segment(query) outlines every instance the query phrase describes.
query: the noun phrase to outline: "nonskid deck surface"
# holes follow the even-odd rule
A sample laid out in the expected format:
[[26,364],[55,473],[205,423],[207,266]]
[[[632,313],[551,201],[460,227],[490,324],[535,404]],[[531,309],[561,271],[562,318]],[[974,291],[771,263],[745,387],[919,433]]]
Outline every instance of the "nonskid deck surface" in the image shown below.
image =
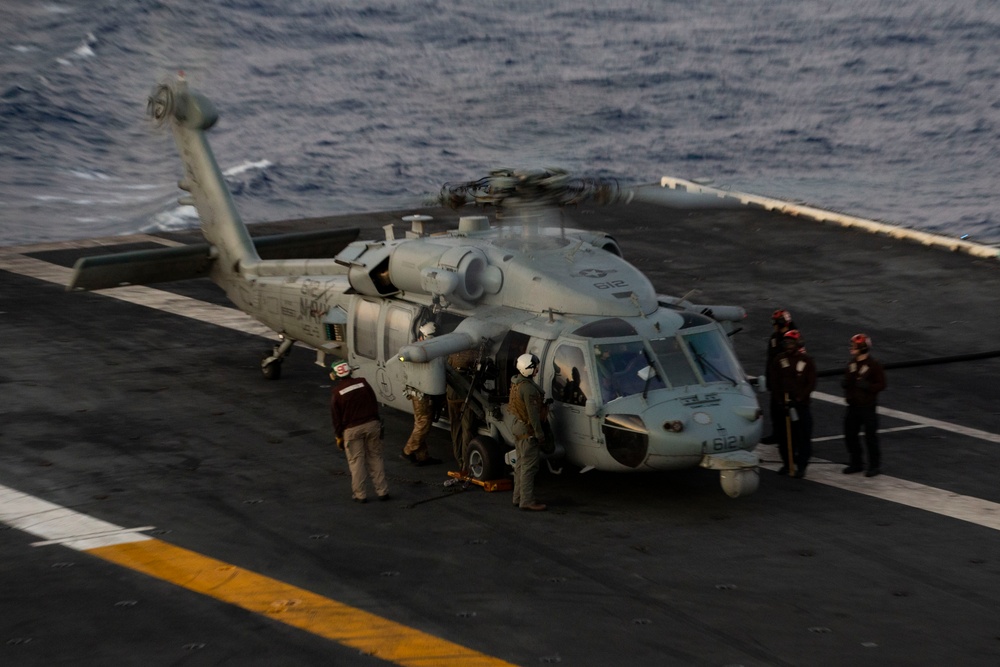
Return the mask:
[[[258,365],[266,331],[232,309],[208,281],[70,294],[63,287],[76,256],[110,251],[123,240],[131,248],[197,240],[193,233],[0,249],[0,333],[4,341],[0,510],[10,528],[0,532],[4,570],[0,662],[11,665],[188,663],[193,664],[401,664],[870,665],[996,664],[1000,655],[1000,490],[995,481],[1000,449],[998,359],[892,370],[882,401],[883,476],[844,476],[838,377],[823,378],[814,401],[814,460],[804,481],[776,476],[773,451],[762,447],[765,468],[757,494],[734,500],[720,492],[715,472],[700,470],[661,474],[541,473],[537,482],[549,513],[514,512],[508,493],[445,487],[447,465],[418,468],[396,457],[413,423],[408,415],[387,411],[386,462],[393,499],[386,503],[351,504],[347,463],[333,445],[327,409],[329,379],[307,350],[294,351],[277,383],[261,380]],[[743,304],[750,316],[734,341],[749,374],[761,372],[771,311],[789,308],[821,370],[843,366],[850,336],[862,330],[873,338],[875,356],[888,363],[990,351],[1000,328],[1000,263],[756,210],[685,210],[637,205],[567,212],[569,224],[610,232],[661,293],[679,295],[699,289],[699,302]],[[372,239],[408,211],[341,218]],[[451,461],[446,431],[432,432],[432,454]],[[292,228],[269,225],[254,230],[269,233]]]

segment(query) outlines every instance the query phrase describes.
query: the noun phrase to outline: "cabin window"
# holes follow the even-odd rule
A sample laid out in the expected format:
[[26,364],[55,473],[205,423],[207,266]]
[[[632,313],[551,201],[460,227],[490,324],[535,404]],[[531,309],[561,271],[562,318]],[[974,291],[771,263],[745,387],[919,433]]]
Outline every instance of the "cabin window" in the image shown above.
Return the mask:
[[388,360],[395,357],[398,353],[400,348],[410,343],[410,326],[412,315],[409,310],[395,306],[389,306],[386,314],[383,359]]
[[496,361],[500,374],[500,383],[497,389],[497,394],[501,402],[506,402],[509,394],[509,387],[512,377],[518,374],[516,363],[517,357],[526,352],[530,337],[525,334],[513,330],[508,332],[498,351]]
[[377,329],[380,307],[378,303],[361,299],[357,302],[353,330],[353,341],[356,354],[369,359],[375,359],[377,351]]
[[564,344],[557,349],[553,358],[553,375],[551,389],[551,395],[555,400],[575,405],[585,405],[592,392],[591,387],[590,377],[583,350],[577,346]]

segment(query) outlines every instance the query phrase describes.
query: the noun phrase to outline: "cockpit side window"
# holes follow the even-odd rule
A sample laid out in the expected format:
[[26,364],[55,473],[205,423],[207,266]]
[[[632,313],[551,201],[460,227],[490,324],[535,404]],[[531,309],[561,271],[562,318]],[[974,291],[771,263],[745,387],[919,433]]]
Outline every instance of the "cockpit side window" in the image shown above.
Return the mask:
[[652,359],[648,356],[644,343],[640,340],[623,342],[601,343],[594,346],[594,360],[603,401],[606,403],[619,397],[642,393],[648,390],[665,388],[664,380],[657,375],[650,376],[648,380],[644,380],[639,373],[648,366],[654,366]]
[[500,381],[497,389],[498,399],[502,402],[506,402],[509,392],[510,379],[517,373],[516,362],[518,356],[526,352],[530,337],[525,334],[512,330],[507,333],[498,350],[496,358],[496,363],[500,373]]
[[556,401],[583,406],[592,392],[590,373],[587,366],[583,350],[578,346],[566,344],[562,344],[557,349],[553,357],[553,370],[551,390],[551,395]]

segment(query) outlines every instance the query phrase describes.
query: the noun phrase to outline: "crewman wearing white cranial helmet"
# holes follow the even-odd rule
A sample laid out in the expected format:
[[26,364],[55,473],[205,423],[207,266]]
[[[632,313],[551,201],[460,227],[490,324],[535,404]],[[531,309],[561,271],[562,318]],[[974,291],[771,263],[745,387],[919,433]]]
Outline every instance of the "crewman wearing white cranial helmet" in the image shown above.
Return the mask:
[[[430,456],[426,441],[433,421],[433,398],[412,387],[408,387],[404,390],[409,394],[412,403],[414,418],[414,426],[410,436],[404,446],[402,452],[401,457],[419,467],[430,465],[441,464],[443,460]],[[421,325],[418,329],[419,334],[418,341],[428,340],[433,337],[436,332],[436,325],[430,321]]]
[[518,373],[511,380],[508,409],[516,419],[512,430],[515,437],[516,459],[514,469],[514,478],[513,501],[515,506],[527,511],[541,511],[546,509],[546,505],[537,501],[534,490],[534,479],[539,467],[540,449],[550,452],[554,449],[554,445],[546,435],[544,428],[544,393],[533,379],[538,372],[540,364],[538,357],[530,353],[526,353],[519,356],[516,361]]

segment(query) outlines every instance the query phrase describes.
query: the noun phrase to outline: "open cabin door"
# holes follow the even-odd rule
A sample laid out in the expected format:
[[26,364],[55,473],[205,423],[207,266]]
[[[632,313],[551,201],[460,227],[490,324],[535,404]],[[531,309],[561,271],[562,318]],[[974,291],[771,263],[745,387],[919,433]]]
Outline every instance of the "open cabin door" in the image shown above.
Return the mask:
[[587,413],[588,409],[593,413],[597,407],[599,392],[597,386],[592,357],[584,343],[572,342],[559,342],[552,351],[548,366],[548,386],[544,387],[547,395],[553,398],[551,412],[557,440],[570,441],[577,445],[596,447],[601,446],[595,434],[597,420]]

